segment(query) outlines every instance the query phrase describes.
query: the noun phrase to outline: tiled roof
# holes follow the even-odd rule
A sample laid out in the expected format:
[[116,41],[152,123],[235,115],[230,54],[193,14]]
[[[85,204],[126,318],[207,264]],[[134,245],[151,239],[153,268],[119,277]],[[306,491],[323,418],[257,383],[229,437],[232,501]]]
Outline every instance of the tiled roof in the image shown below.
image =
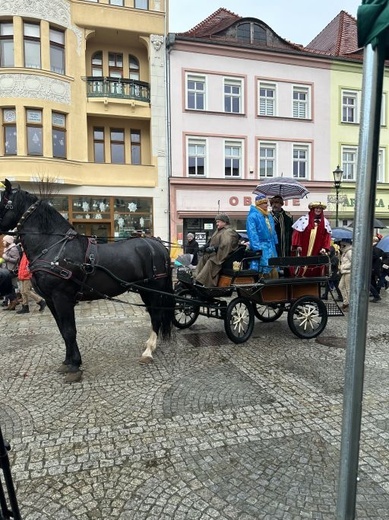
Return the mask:
[[317,51],[334,56],[351,56],[358,52],[357,29],[357,23],[356,19],[345,11],[342,10],[310,43],[306,46],[306,50]]
[[234,23],[242,18],[242,17],[224,8],[220,8],[197,25],[188,31],[179,34],[183,36],[204,37],[210,36],[228,27]]

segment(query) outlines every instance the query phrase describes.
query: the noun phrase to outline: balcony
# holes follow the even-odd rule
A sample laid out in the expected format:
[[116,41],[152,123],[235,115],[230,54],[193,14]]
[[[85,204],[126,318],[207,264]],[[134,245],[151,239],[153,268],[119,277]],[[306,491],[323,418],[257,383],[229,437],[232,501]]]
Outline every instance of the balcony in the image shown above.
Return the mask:
[[110,98],[128,100],[133,100],[150,103],[150,88],[149,83],[129,79],[105,77],[87,77],[87,97],[92,98]]

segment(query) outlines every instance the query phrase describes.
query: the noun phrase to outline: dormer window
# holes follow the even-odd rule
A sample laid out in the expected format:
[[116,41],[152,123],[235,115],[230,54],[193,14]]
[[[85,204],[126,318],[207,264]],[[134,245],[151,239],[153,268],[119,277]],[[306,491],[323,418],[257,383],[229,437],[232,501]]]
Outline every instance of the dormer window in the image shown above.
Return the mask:
[[237,28],[237,39],[244,42],[254,44],[266,43],[266,30],[255,22],[244,22],[239,24]]

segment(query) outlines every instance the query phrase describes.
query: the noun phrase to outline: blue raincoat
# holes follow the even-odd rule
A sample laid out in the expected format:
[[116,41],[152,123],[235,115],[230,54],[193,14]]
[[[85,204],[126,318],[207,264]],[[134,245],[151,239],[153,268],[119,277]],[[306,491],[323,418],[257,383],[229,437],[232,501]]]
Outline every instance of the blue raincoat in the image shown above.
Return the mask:
[[254,251],[262,250],[262,255],[260,260],[251,261],[250,268],[265,274],[270,273],[273,268],[268,266],[268,260],[273,257],[277,257],[276,245],[278,244],[278,240],[273,217],[270,213],[266,216],[258,209],[254,206],[251,206],[246,223],[246,228],[250,244],[250,249]]

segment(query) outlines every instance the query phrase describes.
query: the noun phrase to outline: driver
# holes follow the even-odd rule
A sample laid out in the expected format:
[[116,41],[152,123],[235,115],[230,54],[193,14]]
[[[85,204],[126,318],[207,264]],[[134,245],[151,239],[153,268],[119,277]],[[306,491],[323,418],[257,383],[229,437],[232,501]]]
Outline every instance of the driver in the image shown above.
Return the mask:
[[204,250],[203,256],[199,259],[196,272],[196,284],[208,287],[216,287],[218,282],[220,272],[222,268],[222,264],[229,254],[235,250],[238,246],[240,238],[237,232],[231,228],[229,216],[222,213],[215,216],[216,229]]

